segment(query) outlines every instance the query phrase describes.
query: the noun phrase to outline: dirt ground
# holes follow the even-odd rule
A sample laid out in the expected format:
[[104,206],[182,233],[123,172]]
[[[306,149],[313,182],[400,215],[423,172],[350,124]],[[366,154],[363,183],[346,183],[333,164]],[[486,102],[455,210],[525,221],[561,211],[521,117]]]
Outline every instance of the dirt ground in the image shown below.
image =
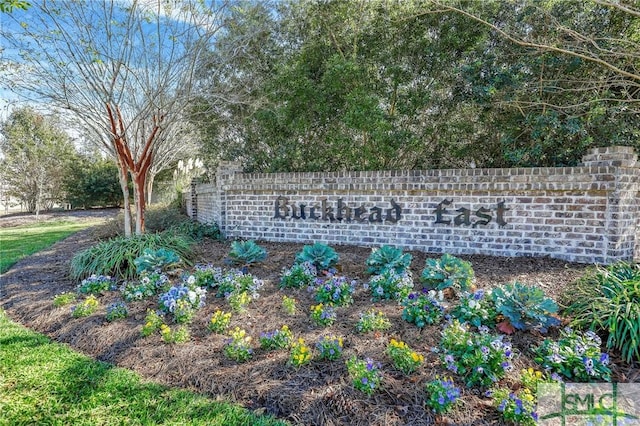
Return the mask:
[[[431,349],[438,344],[440,327],[428,326],[421,330],[401,319],[401,308],[394,301],[371,303],[369,293],[359,285],[353,306],[338,309],[338,322],[326,329],[318,329],[310,323],[308,312],[314,301],[306,290],[279,290],[278,283],[282,268],[291,266],[296,253],[303,247],[299,244],[259,243],[269,251],[267,260],[249,271],[265,282],[260,298],[252,303],[246,313],[233,315],[231,326],[244,328],[254,339],[256,351],[250,362],[238,364],[225,358],[222,352],[225,337],[207,332],[206,325],[215,309],[230,310],[228,303],[209,294],[206,306],[199,311],[190,327],[191,342],[181,345],[164,344],[159,336],[141,337],[140,332],[146,310],[158,308],[155,300],[131,303],[129,319],[112,323],[105,321],[105,306],[120,298],[118,292],[110,292],[101,297],[101,309],[88,318],[73,319],[69,308],[53,308],[52,299],[55,294],[74,290],[76,283],[68,278],[69,262],[74,253],[91,245],[96,238],[92,230],[86,230],[61,241],[51,248],[21,261],[3,276],[0,283],[0,306],[15,320],[98,359],[134,370],[148,379],[234,401],[259,413],[268,413],[299,425],[418,425],[441,424],[500,424],[498,413],[479,389],[464,389],[461,404],[449,418],[436,417],[424,407],[424,385],[437,375],[448,375]],[[261,332],[277,329],[288,324],[294,334],[312,345],[320,336],[330,333],[344,336],[344,358],[368,356],[382,363],[384,376],[382,389],[369,398],[352,387],[343,362],[316,361],[297,370],[287,365],[288,352],[284,351],[263,351],[258,348],[258,337]],[[558,296],[566,285],[581,276],[586,266],[545,258],[500,258],[485,256],[460,256],[472,262],[478,288],[489,288],[498,284],[515,280],[543,287],[549,296]],[[409,377],[395,370],[383,352],[391,337],[403,340],[426,356],[424,366]],[[362,284],[368,279],[364,266],[371,249],[361,247],[337,246],[342,273]],[[384,311],[394,325],[389,331],[373,334],[355,334],[354,329],[360,313],[372,307]],[[229,243],[207,240],[198,247],[198,262],[223,266],[229,251]],[[518,332],[511,338],[519,353],[515,366],[519,369],[532,365],[530,348],[542,340],[543,336]],[[613,362],[615,381],[639,381],[639,370]],[[281,303],[284,293],[298,300],[298,314],[289,317],[282,312]],[[415,278],[419,276],[428,255],[413,251],[412,270]],[[508,377],[502,384],[515,386]],[[7,226],[6,218],[1,218],[0,225]]]

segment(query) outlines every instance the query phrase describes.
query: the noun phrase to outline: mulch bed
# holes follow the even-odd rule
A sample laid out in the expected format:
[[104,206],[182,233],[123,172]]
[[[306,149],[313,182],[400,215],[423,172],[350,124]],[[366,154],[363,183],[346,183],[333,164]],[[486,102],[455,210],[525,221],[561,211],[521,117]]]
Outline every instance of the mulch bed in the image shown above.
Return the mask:
[[[368,356],[382,363],[384,372],[383,388],[369,398],[352,387],[343,362],[315,361],[297,370],[287,365],[288,351],[257,351],[249,362],[238,364],[225,358],[222,352],[224,337],[207,332],[206,325],[215,309],[231,310],[226,302],[209,293],[206,306],[199,311],[190,327],[191,342],[181,345],[164,344],[158,334],[143,339],[140,332],[147,308],[157,309],[156,300],[131,303],[129,319],[109,323],[104,319],[105,307],[120,298],[118,292],[111,292],[101,297],[101,309],[88,318],[73,319],[69,308],[53,308],[52,301],[55,294],[74,290],[76,284],[68,278],[69,262],[73,254],[95,242],[95,235],[88,229],[58,243],[51,248],[21,261],[3,276],[0,285],[0,306],[15,320],[58,341],[63,342],[94,358],[134,370],[148,379],[234,401],[259,413],[268,413],[296,424],[313,425],[375,425],[500,424],[498,413],[479,389],[464,389],[461,405],[447,418],[436,417],[424,407],[424,385],[437,375],[448,375],[430,349],[438,344],[440,327],[428,326],[421,330],[401,319],[401,308],[394,302],[372,303],[368,292],[359,286],[353,306],[338,309],[338,322],[327,329],[318,329],[310,323],[308,312],[314,302],[307,290],[279,290],[278,283],[282,268],[291,266],[296,253],[303,247],[299,244],[260,243],[270,254],[264,263],[251,268],[249,272],[266,281],[259,298],[250,305],[246,313],[233,316],[231,326],[244,328],[257,342],[260,332],[275,330],[287,323],[296,337],[302,337],[311,345],[322,335],[329,333],[341,335],[345,338],[344,358]],[[478,288],[489,288],[498,284],[515,280],[543,287],[548,295],[558,297],[565,285],[580,277],[586,266],[545,258],[499,258],[484,256],[460,256],[472,262]],[[418,372],[408,377],[394,369],[384,352],[390,337],[401,339],[425,355],[425,364]],[[368,247],[337,246],[342,273],[362,283],[366,281],[365,260],[371,253]],[[386,332],[361,335],[353,332],[360,312],[373,307],[386,313],[394,326]],[[229,251],[229,243],[207,240],[199,246],[198,262],[222,266]],[[528,333],[516,333],[511,340],[521,354],[515,363],[517,369],[534,365],[527,354],[544,337]],[[638,370],[614,363],[614,381],[638,381]],[[281,307],[283,293],[295,297],[298,302],[298,314],[286,317]],[[428,254],[413,252],[413,276],[418,278]],[[516,386],[507,378],[504,383]]]

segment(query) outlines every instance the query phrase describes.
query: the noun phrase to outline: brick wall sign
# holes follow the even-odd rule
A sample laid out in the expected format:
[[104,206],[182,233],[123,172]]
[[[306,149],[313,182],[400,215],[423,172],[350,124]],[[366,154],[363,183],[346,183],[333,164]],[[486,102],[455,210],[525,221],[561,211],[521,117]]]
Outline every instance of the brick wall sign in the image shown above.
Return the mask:
[[494,255],[499,256],[545,256],[586,263],[611,263],[618,260],[633,260],[640,248],[638,229],[638,191],[640,187],[640,173],[635,152],[629,146],[592,149],[579,167],[551,168],[473,169],[308,173],[245,174],[238,163],[227,162],[220,165],[214,184],[195,184],[184,196],[189,215],[205,223],[217,222],[226,238],[235,238],[309,243],[346,244],[375,247],[388,244],[407,249],[437,253]]

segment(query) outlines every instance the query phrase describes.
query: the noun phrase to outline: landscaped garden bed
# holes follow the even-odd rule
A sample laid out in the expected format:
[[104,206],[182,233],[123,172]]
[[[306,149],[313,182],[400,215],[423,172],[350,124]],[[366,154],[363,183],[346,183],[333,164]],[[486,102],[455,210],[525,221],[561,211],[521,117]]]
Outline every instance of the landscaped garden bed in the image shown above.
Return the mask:
[[[78,282],[69,278],[69,259],[81,249],[95,243],[90,232],[82,232],[56,245],[53,249],[22,261],[4,276],[2,308],[20,322],[99,359],[130,368],[155,381],[233,400],[258,412],[269,413],[297,424],[362,424],[373,425],[453,423],[460,424],[503,422],[509,400],[500,407],[487,391],[521,394],[525,387],[522,382],[523,370],[542,371],[533,349],[539,347],[545,338],[558,339],[567,319],[559,317],[557,326],[551,323],[546,335],[538,329],[501,333],[496,330],[514,331],[494,323],[484,335],[475,325],[446,324],[449,316],[466,296],[459,291],[440,300],[437,294],[428,296],[421,291],[430,279],[423,274],[428,258],[433,264],[440,256],[413,252],[410,269],[415,287],[408,289],[399,281],[378,291],[370,273],[380,272],[369,261],[371,248],[334,246],[339,259],[331,275],[320,272],[311,284],[296,288],[282,282],[283,270],[291,268],[304,245],[258,242],[267,252],[266,260],[248,265],[244,271],[253,277],[237,295],[223,284],[240,276],[229,263],[231,243],[206,239],[198,245],[196,258],[201,274],[191,265],[167,272],[168,281],[150,273],[144,283],[163,281],[145,297],[138,278],[125,283],[90,280],[78,289]],[[565,287],[583,275],[585,266],[551,259],[513,259],[478,256],[460,256],[471,263],[475,277],[474,289],[487,290],[516,281],[525,285],[537,285],[549,298],[560,300]],[[465,345],[477,339],[479,348],[485,348],[499,374],[495,382],[481,372],[463,374],[455,338],[466,335]],[[612,381],[638,381],[638,370],[610,352]],[[216,275],[217,284],[206,288],[206,293],[189,293],[200,277]],[[99,305],[83,317],[82,304],[94,292]],[[54,296],[64,293],[76,293],[76,301],[54,305]],[[361,321],[363,316],[382,325],[375,331]],[[450,401],[456,401],[445,415],[437,413]],[[187,301],[193,309],[177,303],[178,298]],[[443,308],[431,310],[434,300]],[[330,309],[335,313],[335,320],[330,324]],[[232,278],[220,279],[220,270]],[[164,308],[164,316],[152,314]],[[472,288],[466,301],[473,300]],[[404,303],[393,298],[405,297]]]

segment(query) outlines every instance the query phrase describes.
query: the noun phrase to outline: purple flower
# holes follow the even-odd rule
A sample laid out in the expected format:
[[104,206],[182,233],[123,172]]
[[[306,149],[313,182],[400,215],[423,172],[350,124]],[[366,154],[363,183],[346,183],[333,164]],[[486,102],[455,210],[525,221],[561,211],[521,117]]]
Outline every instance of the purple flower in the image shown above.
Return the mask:
[[609,359],[609,355],[606,353],[601,353],[599,361],[604,365],[608,365],[610,360]]
[[484,290],[477,290],[473,295],[473,299],[477,301],[477,300],[481,300],[484,296]]
[[363,385],[367,385],[368,383],[368,378],[366,377],[362,377],[361,382]]

